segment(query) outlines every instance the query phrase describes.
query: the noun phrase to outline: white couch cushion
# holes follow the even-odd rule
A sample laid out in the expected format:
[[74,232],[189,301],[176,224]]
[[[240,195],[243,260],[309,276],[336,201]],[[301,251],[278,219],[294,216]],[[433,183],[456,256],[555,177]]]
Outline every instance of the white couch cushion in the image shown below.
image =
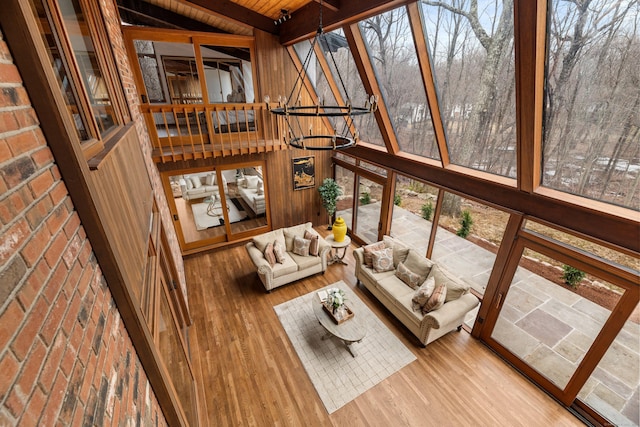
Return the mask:
[[288,274],[295,273],[299,269],[298,265],[292,258],[289,254],[285,254],[285,261],[282,263],[276,263],[272,268],[274,278],[280,277]]
[[190,179],[192,183],[194,188],[198,188],[202,186],[202,183],[199,177],[195,176],[191,177],[190,178]]

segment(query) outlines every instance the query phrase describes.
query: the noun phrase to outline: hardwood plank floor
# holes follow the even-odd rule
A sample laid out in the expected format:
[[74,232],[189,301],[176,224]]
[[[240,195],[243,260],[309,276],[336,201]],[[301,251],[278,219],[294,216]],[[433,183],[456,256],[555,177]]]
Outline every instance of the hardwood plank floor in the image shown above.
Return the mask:
[[[583,425],[579,420],[464,331],[451,333],[424,348],[420,347],[417,340],[364,288],[356,285],[352,251],[345,258],[349,265],[332,264],[325,272],[266,293],[243,246],[195,255],[185,258],[185,264],[190,306],[198,342],[193,354],[194,364],[202,372],[203,408],[206,425],[293,426],[303,425],[362,426],[526,426],[541,425],[570,426]],[[337,281],[344,280],[353,290],[417,357],[415,361],[332,414],[328,415],[275,314],[273,306]],[[328,233],[322,228],[317,228],[321,234]]]

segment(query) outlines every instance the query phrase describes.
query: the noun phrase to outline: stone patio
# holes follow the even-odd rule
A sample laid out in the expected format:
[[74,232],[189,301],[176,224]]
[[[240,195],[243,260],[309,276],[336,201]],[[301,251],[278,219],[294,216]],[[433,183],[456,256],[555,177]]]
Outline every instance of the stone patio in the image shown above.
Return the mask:
[[[519,266],[506,298],[498,321],[492,334],[493,338],[560,387],[564,388],[609,316],[608,310]],[[618,426],[638,426],[640,422],[640,325],[628,321],[579,394],[579,398]],[[439,228],[432,258],[457,274],[479,293],[483,294],[495,260],[494,254],[444,229]],[[406,210],[394,205],[392,235],[409,245],[426,253],[432,223]],[[359,207],[359,229],[372,231],[363,235],[365,239],[373,241],[377,229],[379,210],[378,202]],[[351,220],[351,211],[343,211],[339,213],[349,224]],[[466,323],[472,327],[476,314],[477,309],[468,316]]]

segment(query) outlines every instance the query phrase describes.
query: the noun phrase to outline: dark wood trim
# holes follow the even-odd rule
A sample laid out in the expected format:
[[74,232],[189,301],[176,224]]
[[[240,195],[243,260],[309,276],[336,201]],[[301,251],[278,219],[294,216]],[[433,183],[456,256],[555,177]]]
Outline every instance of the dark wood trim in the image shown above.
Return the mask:
[[399,147],[389,114],[382,96],[382,92],[376,78],[374,69],[367,52],[364,40],[357,24],[354,24],[343,28],[347,40],[357,69],[361,77],[362,82],[367,94],[375,94],[379,96],[379,102],[378,107],[374,114],[388,153],[399,153]]
[[272,19],[256,12],[250,9],[228,0],[189,0],[189,3],[196,5],[221,18],[227,20],[233,20],[240,24],[261,30],[273,34],[278,34],[278,28]]
[[91,173],[82,153],[74,125],[66,111],[66,106],[51,66],[28,0],[8,0],[3,3],[3,11],[0,15],[0,23],[24,82],[25,87],[40,121],[42,129],[88,237],[124,323],[132,338],[132,342],[141,361],[168,422],[173,425],[185,425],[177,410],[177,400],[167,387],[168,381],[159,365],[159,358],[148,329],[143,324],[142,314],[126,284],[98,212],[94,197],[96,190],[90,178]]
[[420,161],[403,156],[396,156],[377,150],[373,150],[361,144],[349,149],[349,154],[449,190],[474,199],[481,200],[485,203],[498,206],[503,210],[518,212],[559,226],[635,252],[640,254],[640,228],[637,221],[637,212],[584,198],[542,188],[532,194],[517,190],[514,186],[506,185],[507,180],[502,177],[486,174],[486,178],[471,175],[465,168],[459,167],[444,168],[435,166],[426,161]]
[[428,51],[426,41],[425,31],[422,25],[422,20],[420,14],[420,8],[417,3],[412,3],[407,6],[408,15],[410,20],[413,38],[416,48],[416,53],[421,73],[431,117],[441,162],[443,166],[450,165],[450,160],[445,133],[438,100],[438,93],[435,84],[434,76]]
[[[415,0],[347,0],[341,2],[338,10],[334,11],[329,8],[325,8],[323,12],[323,27],[326,31],[330,31],[341,26],[355,23],[366,18],[407,4],[415,2]],[[317,30],[319,21],[319,12],[318,5],[313,1],[308,3],[293,13],[293,18],[280,26],[280,40],[281,44],[286,45],[293,44],[301,40],[312,37]]]

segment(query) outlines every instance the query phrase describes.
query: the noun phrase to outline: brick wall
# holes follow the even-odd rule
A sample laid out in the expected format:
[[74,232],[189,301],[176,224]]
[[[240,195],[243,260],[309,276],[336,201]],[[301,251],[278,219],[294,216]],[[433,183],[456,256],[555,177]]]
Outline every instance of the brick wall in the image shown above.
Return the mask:
[[92,249],[40,127],[0,29],[0,426],[105,425],[167,425],[95,258]]

